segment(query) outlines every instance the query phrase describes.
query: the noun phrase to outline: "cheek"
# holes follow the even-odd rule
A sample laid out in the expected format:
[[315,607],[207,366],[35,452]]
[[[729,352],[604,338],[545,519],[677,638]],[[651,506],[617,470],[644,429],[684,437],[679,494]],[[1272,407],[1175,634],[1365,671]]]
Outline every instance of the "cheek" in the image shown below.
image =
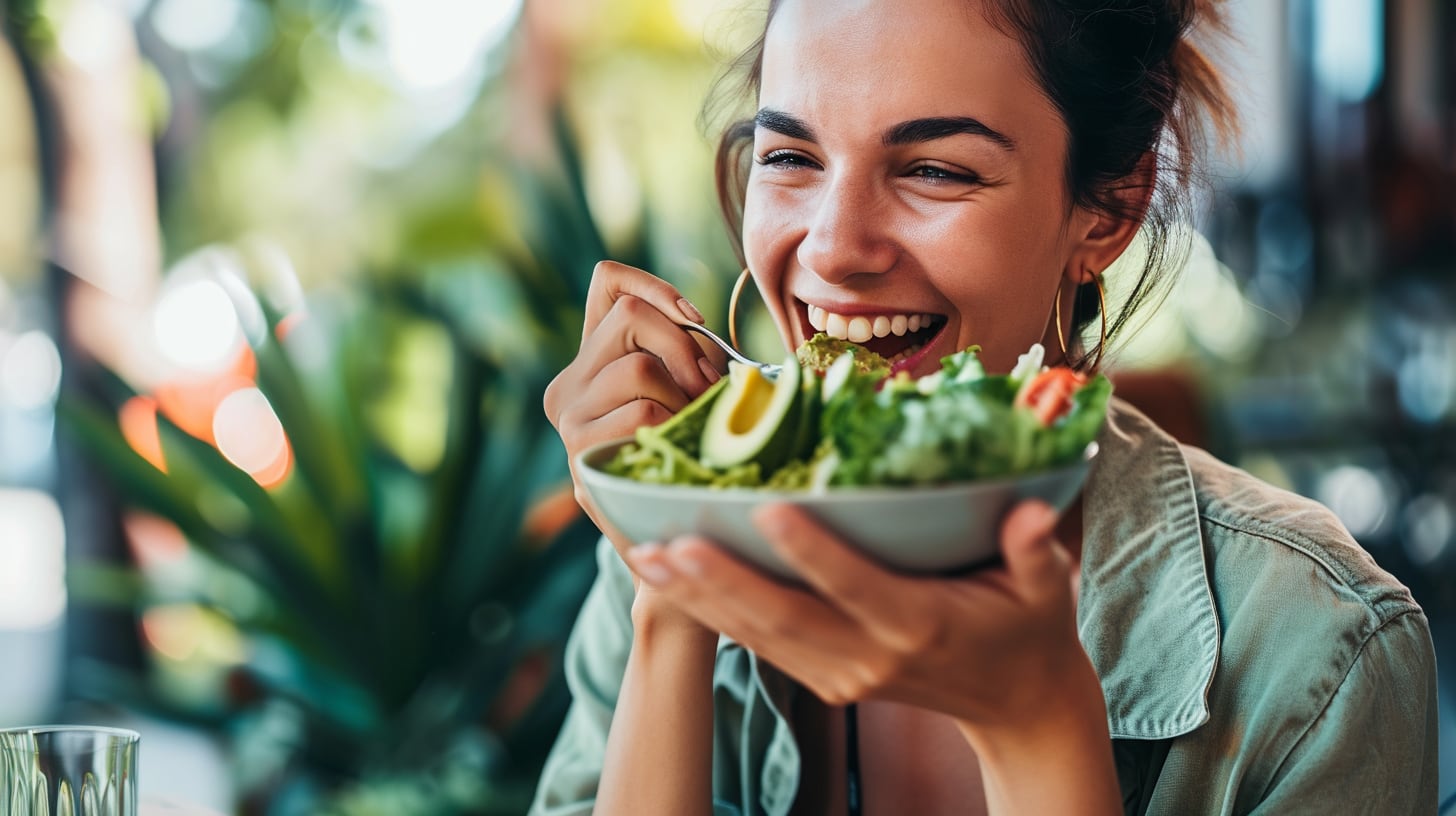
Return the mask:
[[[793,229],[795,211],[791,201],[782,195],[776,195],[772,188],[750,182],[745,197],[742,236],[745,252],[750,262],[765,263],[785,250],[785,243]],[[755,274],[761,271],[754,265]]]
[[983,359],[991,370],[1006,371],[1029,345],[1042,339],[1055,290],[1065,261],[1061,239],[1062,225],[1045,207],[1014,206],[995,212],[982,212],[974,222],[962,224],[958,234],[979,237],[942,242],[942,257],[955,258],[951,265],[935,267],[946,271],[938,274],[937,288],[954,304],[963,319],[958,338],[960,348],[977,343],[984,348]]
[[756,193],[751,184],[745,200],[742,232],[741,236],[745,259],[764,302],[787,343],[791,333],[782,302],[787,260],[785,254],[793,248],[789,239],[791,225],[783,216],[785,209],[764,200],[762,193]]
[[745,201],[741,234],[744,253],[750,268],[757,274],[761,272],[767,245],[771,240],[762,216],[764,208],[759,206],[753,193],[749,192]]
[[962,320],[958,340],[961,348],[977,343],[985,350],[988,363],[1004,357],[1012,361],[1032,343],[1040,339],[1055,285],[1052,275],[1040,274],[1026,266],[1026,258],[1010,256],[1000,259],[1005,265],[997,267],[998,271],[966,276],[942,283],[941,291],[955,303]]

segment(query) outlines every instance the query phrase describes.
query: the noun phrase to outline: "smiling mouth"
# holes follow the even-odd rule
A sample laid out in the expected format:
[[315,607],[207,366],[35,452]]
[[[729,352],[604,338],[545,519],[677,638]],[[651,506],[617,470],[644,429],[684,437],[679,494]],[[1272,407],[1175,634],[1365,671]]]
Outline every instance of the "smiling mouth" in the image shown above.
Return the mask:
[[900,313],[894,312],[843,314],[799,301],[800,312],[806,324],[817,332],[822,332],[834,338],[847,340],[862,346],[894,364],[911,359],[933,342],[947,322],[946,316],[926,313]]

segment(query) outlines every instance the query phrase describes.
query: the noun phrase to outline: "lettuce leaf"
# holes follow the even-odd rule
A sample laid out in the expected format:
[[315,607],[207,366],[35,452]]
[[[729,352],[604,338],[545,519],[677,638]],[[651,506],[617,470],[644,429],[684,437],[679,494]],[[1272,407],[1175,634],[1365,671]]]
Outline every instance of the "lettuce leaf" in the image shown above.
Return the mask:
[[[726,470],[711,469],[696,458],[704,413],[638,429],[634,444],[626,445],[605,468],[609,473],[647,483],[787,490],[812,490],[832,486],[901,486],[939,484],[1018,475],[1074,463],[1096,436],[1105,419],[1112,384],[1100,374],[1072,393],[1070,410],[1044,428],[1030,408],[1015,405],[1017,393],[1041,362],[1036,347],[1010,375],[988,375],[974,347],[942,359],[942,370],[916,381],[903,374],[886,380],[883,367],[858,364],[823,405],[818,427],[819,441],[809,459],[797,459],[767,474],[754,462]],[[820,353],[833,350],[821,339],[815,347]],[[800,359],[807,368],[816,361]]]
[[1014,405],[1021,377],[986,374],[973,349],[945,358],[941,373],[913,382],[906,378],[891,379],[880,389],[866,377],[853,376],[831,399],[822,415],[822,433],[833,441],[840,460],[831,482],[841,486],[920,485],[993,478],[1043,470],[1073,462],[1096,436],[1104,418],[1112,386],[1099,374],[1074,393],[1071,410],[1047,428],[1042,426],[1031,409]]

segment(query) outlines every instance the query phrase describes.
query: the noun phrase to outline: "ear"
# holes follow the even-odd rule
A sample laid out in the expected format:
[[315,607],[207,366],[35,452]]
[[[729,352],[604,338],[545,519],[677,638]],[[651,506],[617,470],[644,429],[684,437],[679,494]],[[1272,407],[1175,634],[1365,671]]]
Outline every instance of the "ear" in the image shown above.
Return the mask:
[[1128,247],[1136,236],[1150,205],[1156,180],[1157,160],[1155,151],[1149,151],[1138,163],[1134,170],[1113,193],[1121,205],[1122,215],[1082,209],[1077,226],[1077,242],[1073,249],[1065,274],[1070,282],[1079,284],[1091,282],[1091,276],[1107,269]]

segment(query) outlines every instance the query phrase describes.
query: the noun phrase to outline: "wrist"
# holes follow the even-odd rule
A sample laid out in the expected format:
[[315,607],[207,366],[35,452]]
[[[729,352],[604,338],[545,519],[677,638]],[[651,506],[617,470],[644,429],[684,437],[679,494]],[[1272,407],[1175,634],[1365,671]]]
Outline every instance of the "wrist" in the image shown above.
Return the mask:
[[1000,749],[1013,749],[1018,745],[1052,740],[1069,727],[1106,732],[1106,707],[1099,681],[1088,657],[1079,649],[1075,657],[1054,674],[1056,680],[1038,684],[1019,684],[1014,701],[1002,706],[994,719],[958,720],[961,731],[980,753],[982,747],[994,752]]
[[669,642],[699,651],[716,652],[718,633],[706,627],[644,583],[639,585],[631,610],[635,638],[638,642],[655,644]]
[[[1065,677],[1064,681],[1041,697],[1042,702],[1025,716],[988,723],[959,722],[961,731],[980,759],[989,802],[995,802],[992,813],[1073,812],[1067,808],[1086,813],[1121,813],[1121,796],[1113,758],[1105,702],[1095,671],[1083,654],[1082,665]],[[1060,780],[1052,784],[1045,783],[1048,778]]]

